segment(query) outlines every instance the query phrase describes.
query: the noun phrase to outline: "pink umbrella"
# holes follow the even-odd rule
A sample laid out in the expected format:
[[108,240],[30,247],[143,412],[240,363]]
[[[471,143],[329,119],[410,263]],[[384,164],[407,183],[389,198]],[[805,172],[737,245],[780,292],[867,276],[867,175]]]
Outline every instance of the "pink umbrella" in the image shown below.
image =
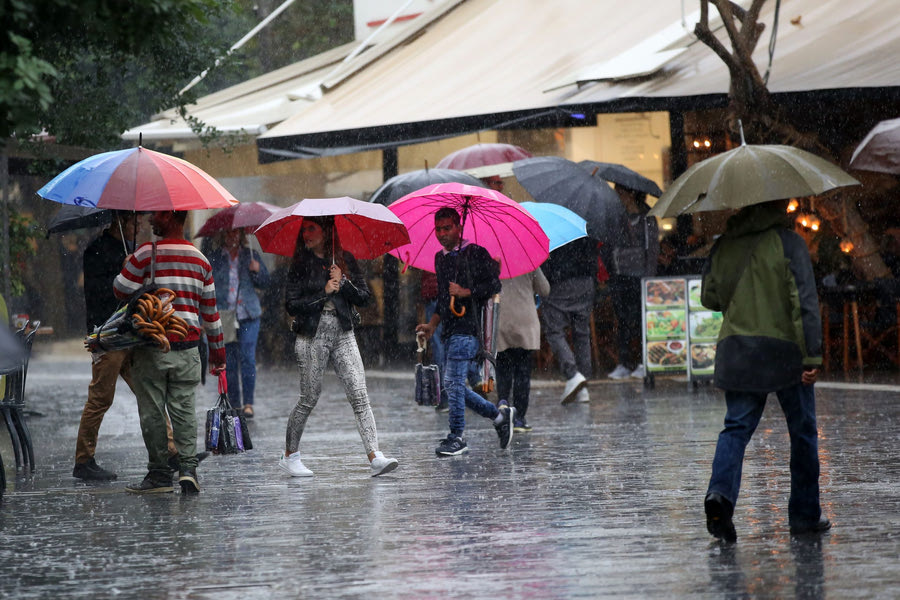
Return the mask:
[[458,150],[448,155],[439,161],[436,166],[437,168],[462,170],[489,165],[511,162],[522,159],[532,157],[531,153],[521,147],[509,144],[499,143],[481,143]]
[[276,211],[280,210],[280,207],[264,202],[256,202],[252,203],[243,203],[231,206],[220,211],[208,219],[196,234],[199,238],[213,235],[218,232],[249,227],[255,228],[259,226]]
[[337,198],[305,199],[291,206],[278,210],[263,222],[254,234],[265,252],[288,256],[293,256],[304,217],[333,216],[341,247],[360,259],[373,259],[392,249],[408,244],[410,239],[403,222],[383,205],[364,202],[347,197]]
[[455,183],[446,183],[428,186],[405,196],[387,207],[402,220],[409,232],[411,244],[390,252],[408,265],[431,272],[435,271],[434,256],[442,247],[434,235],[434,213],[444,206],[455,208],[463,220],[463,238],[486,248],[501,264],[500,279],[511,278],[531,271],[538,267],[548,258],[549,240],[535,218],[511,199],[499,192],[481,187]]

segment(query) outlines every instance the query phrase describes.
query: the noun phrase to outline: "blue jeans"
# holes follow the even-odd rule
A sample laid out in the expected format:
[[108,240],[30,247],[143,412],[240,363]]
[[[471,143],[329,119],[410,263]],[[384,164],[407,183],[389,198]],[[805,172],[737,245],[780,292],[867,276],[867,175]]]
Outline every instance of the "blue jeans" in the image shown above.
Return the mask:
[[[802,526],[815,524],[821,516],[818,479],[820,470],[818,454],[814,386],[799,384],[776,392],[787,423],[791,452],[790,458],[791,490],[788,513],[791,526]],[[714,458],[708,492],[717,492],[735,505],[739,494],[745,449],[759,422],[765,406],[767,394],[753,392],[725,391],[727,410],[723,429],[719,435]]]
[[446,390],[449,404],[449,424],[451,433],[462,436],[465,429],[465,407],[470,408],[481,416],[493,419],[499,415],[498,407],[466,387],[466,380],[470,365],[473,363],[478,349],[478,341],[474,336],[464,335],[452,335],[446,343],[445,369],[443,375],[443,385]]
[[[432,354],[433,364],[438,365],[441,374],[445,369],[445,352],[444,343],[441,337],[442,333],[442,324],[439,322],[433,333],[431,340]],[[481,365],[472,360],[467,375],[467,380],[472,387],[477,386],[482,380]],[[425,321],[428,322],[436,310],[437,299],[426,302],[425,307]],[[442,399],[447,397],[442,389]]]
[[226,374],[229,402],[234,407],[239,407],[243,404],[253,405],[254,401],[254,395],[256,375],[256,365],[255,361],[257,341],[260,329],[260,319],[249,319],[239,321],[239,327],[237,331],[237,341],[225,345],[226,357]]

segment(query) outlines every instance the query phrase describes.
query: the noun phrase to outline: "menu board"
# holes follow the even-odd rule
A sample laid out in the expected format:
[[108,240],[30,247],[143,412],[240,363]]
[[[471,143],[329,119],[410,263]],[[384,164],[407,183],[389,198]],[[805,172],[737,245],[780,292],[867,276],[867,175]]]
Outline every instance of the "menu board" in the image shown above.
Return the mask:
[[704,308],[701,303],[701,279],[697,277],[675,278],[644,278],[642,288],[644,356],[645,369],[648,374],[661,373],[687,372],[690,377],[712,375],[714,368],[716,345],[723,314]]
[[645,354],[645,369],[649,373],[686,371],[687,367],[688,345],[687,341],[686,280],[682,278],[660,279],[661,278],[643,279],[642,296],[644,307],[643,331]]

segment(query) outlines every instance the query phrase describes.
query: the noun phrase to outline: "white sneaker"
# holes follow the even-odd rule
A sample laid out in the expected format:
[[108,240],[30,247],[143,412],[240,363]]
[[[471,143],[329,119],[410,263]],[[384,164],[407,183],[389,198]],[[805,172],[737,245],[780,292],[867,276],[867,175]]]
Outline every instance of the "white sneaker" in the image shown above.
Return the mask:
[[399,463],[396,459],[385,457],[382,452],[376,450],[375,455],[370,464],[372,473],[372,477],[374,477],[391,472],[397,468]]
[[561,399],[561,404],[567,404],[572,402],[575,398],[575,394],[586,385],[587,381],[583,374],[577,371],[575,375],[567,380],[565,386]]
[[631,378],[642,379],[645,377],[645,369],[643,364],[641,364],[629,374]]
[[583,387],[582,389],[578,391],[575,397],[575,403],[586,403],[590,402],[590,398],[589,393],[587,387]]
[[625,365],[619,364],[612,372],[607,375],[611,379],[624,379],[630,376],[631,372]]
[[303,465],[298,451],[286,457],[283,454],[278,465],[281,470],[293,477],[310,477],[314,475],[312,471]]

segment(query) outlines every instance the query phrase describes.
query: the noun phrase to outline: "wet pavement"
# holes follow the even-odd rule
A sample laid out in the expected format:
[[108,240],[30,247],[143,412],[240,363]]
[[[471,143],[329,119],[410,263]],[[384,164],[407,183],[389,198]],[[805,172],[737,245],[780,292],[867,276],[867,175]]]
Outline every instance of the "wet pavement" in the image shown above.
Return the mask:
[[[276,468],[288,412],[295,399],[296,373],[289,369],[262,370],[258,382],[257,415],[251,426],[255,449],[240,456],[213,456],[201,464],[200,496],[124,494],[123,484],[143,478],[146,460],[133,396],[123,383],[101,430],[97,461],[120,474],[117,482],[90,485],[71,478],[75,434],[91,373],[88,355],[37,353],[28,374],[29,423],[35,439],[37,470],[32,474],[16,473],[6,431],[0,427],[0,445],[9,481],[0,509],[0,598],[257,598],[687,598],[900,598],[900,489],[898,376],[891,374],[876,387],[826,383],[817,387],[823,508],[835,527],[820,538],[790,537],[787,532],[788,440],[777,402],[770,402],[745,460],[742,495],[735,516],[739,543],[723,547],[706,534],[702,504],[716,438],[725,412],[721,394],[705,385],[694,391],[682,380],[658,380],[653,390],[638,382],[591,382],[591,404],[562,407],[558,401],[560,383],[536,380],[528,419],[535,431],[516,435],[509,450],[501,451],[491,423],[467,412],[469,455],[438,460],[433,449],[446,433],[446,416],[412,403],[412,368],[367,374],[382,450],[401,461],[398,471],[372,479],[352,414],[335,377],[329,376],[300,446],[305,464],[317,473],[314,478],[289,479]],[[214,402],[215,389],[212,383],[198,389],[198,415]]]

